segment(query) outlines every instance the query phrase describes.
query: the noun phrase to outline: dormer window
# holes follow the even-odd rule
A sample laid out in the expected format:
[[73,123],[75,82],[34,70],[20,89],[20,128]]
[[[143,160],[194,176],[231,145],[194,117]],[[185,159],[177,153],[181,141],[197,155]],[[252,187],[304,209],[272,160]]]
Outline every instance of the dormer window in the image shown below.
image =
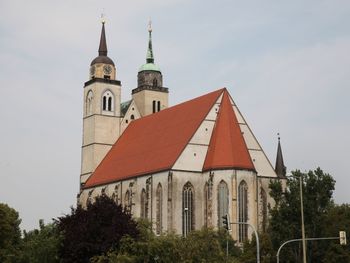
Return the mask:
[[102,99],[102,109],[103,111],[107,111],[111,112],[114,111],[114,98],[113,93],[109,90],[108,90],[104,92]]

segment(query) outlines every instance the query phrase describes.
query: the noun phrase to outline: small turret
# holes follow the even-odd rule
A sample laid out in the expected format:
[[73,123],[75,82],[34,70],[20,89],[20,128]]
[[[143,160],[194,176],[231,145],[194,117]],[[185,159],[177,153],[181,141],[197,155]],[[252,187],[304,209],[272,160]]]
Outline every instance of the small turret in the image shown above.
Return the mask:
[[280,140],[280,136],[278,133],[278,144],[276,160],[275,171],[278,177],[283,178],[286,176],[286,166],[284,164],[283,157]]

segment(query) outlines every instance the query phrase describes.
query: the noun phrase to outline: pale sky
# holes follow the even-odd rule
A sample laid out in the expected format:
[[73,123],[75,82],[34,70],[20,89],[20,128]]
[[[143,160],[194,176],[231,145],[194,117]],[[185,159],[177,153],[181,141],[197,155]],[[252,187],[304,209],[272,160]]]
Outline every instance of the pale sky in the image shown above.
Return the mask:
[[345,0],[285,1],[207,1],[199,0],[97,1],[87,0],[65,1],[38,1],[0,0],[0,87],[2,98],[0,105],[0,202],[7,203],[18,211],[22,220],[22,228],[29,230],[38,226],[38,220],[42,218],[45,222],[69,212],[70,206],[75,205],[79,182],[82,135],[82,106],[83,83],[88,80],[89,64],[96,57],[101,27],[100,16],[103,11],[106,15],[106,30],[109,55],[116,63],[118,78],[122,83],[122,101],[130,99],[131,89],[136,87],[137,70],[145,61],[147,42],[147,25],[150,16],[153,22],[153,45],[156,62],[162,70],[165,87],[169,88],[171,105],[202,95],[222,87],[227,88],[271,161],[274,165],[277,146],[277,133],[280,132],[285,163],[289,171],[297,169],[304,170],[314,169],[319,166],[337,180],[334,198],[337,203],[350,202],[349,190],[350,178],[347,164],[350,146],[350,32],[350,2]]

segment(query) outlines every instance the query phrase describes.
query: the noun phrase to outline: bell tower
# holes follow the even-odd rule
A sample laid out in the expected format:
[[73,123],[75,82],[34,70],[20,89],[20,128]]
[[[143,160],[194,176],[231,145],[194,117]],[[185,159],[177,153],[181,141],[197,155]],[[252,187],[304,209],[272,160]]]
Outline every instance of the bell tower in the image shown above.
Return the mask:
[[149,37],[148,46],[146,58],[146,63],[141,66],[138,73],[138,82],[137,88],[132,90],[132,96],[140,112],[141,116],[145,116],[159,111],[168,107],[168,88],[163,87],[163,77],[160,69],[154,62],[154,58],[152,44],[152,31],[151,20],[148,27]]
[[89,176],[91,175],[115,142],[119,136],[120,130],[120,112],[121,90],[121,82],[116,80],[117,74],[116,68],[114,63],[107,55],[107,47],[105,31],[105,21],[102,21],[102,27],[98,55],[90,64],[89,80],[84,85],[83,131],[80,188],[84,185]]

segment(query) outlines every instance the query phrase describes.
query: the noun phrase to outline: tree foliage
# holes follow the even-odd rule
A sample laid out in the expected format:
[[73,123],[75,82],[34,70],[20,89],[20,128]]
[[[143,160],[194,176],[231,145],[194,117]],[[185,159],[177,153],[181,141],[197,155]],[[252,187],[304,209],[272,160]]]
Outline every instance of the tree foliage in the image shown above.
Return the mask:
[[28,262],[35,263],[54,263],[59,262],[58,251],[61,241],[61,237],[57,229],[57,226],[53,223],[45,225],[43,220],[39,220],[39,229],[35,229],[28,232],[24,231],[22,240],[21,251],[18,258],[17,262],[24,263]]
[[21,240],[21,233],[19,225],[20,225],[21,221],[19,218],[18,212],[14,209],[10,207],[6,204],[0,203],[0,262],[13,262],[17,256],[19,252],[19,248]]
[[[326,224],[328,213],[333,204],[332,198],[335,182],[333,178],[328,174],[323,172],[319,167],[316,170],[303,173],[299,170],[292,172],[293,177],[287,179],[287,183],[285,191],[281,191],[282,187],[281,182],[275,181],[270,183],[271,195],[276,200],[276,206],[270,210],[271,216],[269,230],[271,240],[274,250],[277,251],[279,247],[284,241],[301,238],[301,222],[300,183],[299,179],[302,175],[303,181],[302,187],[303,191],[303,196],[304,218],[306,237],[327,237]],[[326,248],[329,246],[329,241],[318,241],[316,242],[307,242],[308,258],[314,262],[321,262],[325,255]],[[289,244],[284,248],[280,256],[287,260],[283,262],[300,262],[302,254],[301,242]]]
[[120,241],[126,234],[133,238],[137,237],[138,233],[135,221],[131,219],[131,215],[123,210],[121,206],[116,204],[114,200],[104,195],[95,198],[95,202],[88,204],[86,208],[79,206],[75,209],[71,208],[71,214],[58,218],[57,222],[59,231],[63,234],[62,246],[59,251],[61,262],[88,262],[91,257],[104,254],[110,250],[119,248]]
[[[187,263],[202,262],[236,262],[237,256],[240,252],[231,237],[224,230],[216,231],[204,228],[202,230],[191,232],[186,238],[172,233],[169,233],[165,235],[157,236],[152,232],[150,224],[145,223],[141,221],[139,224],[139,230],[141,234],[137,240],[129,237],[124,237],[121,241],[121,245],[119,249],[110,252],[104,255],[94,258],[91,262],[98,263],[129,262],[134,263],[167,262],[183,262]],[[226,240],[229,240],[229,258],[226,257]]]

